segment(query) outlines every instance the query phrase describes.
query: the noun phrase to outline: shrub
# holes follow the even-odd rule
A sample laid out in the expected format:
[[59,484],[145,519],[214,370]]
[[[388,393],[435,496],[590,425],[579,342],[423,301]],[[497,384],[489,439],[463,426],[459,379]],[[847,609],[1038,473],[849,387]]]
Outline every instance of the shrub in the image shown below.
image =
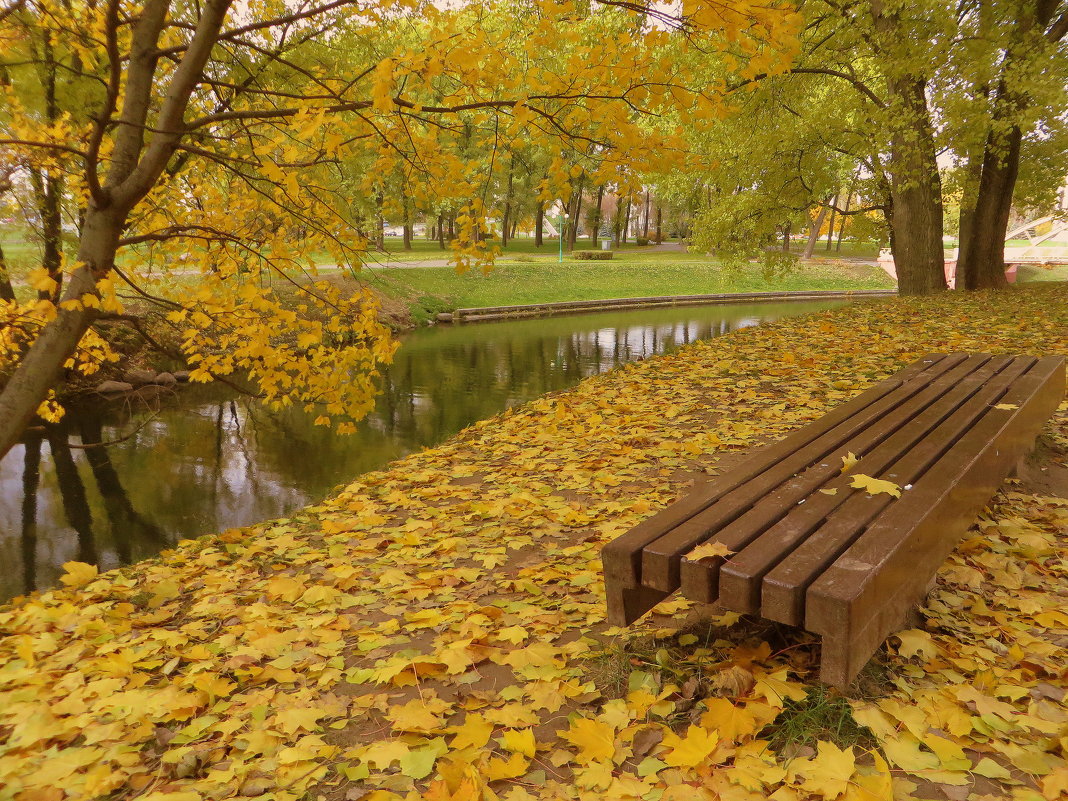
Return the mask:
[[614,255],[614,251],[608,251],[578,250],[571,253],[571,258],[577,260],[611,260]]

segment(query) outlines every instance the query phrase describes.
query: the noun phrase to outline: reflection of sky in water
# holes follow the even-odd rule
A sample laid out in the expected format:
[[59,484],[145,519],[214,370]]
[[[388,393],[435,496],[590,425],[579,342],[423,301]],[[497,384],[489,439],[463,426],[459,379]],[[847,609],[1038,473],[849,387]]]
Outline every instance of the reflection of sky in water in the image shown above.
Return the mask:
[[[65,560],[91,561],[108,568],[148,557],[184,538],[282,516],[321,498],[342,483],[419,448],[434,445],[468,425],[547,392],[572,385],[581,378],[703,338],[709,338],[778,317],[837,306],[839,302],[665,308],[424,329],[408,336],[382,386],[376,409],[355,437],[339,437],[311,424],[312,417],[296,411],[272,412],[243,399],[231,400],[222,387],[186,387],[153,418],[144,404],[123,403],[94,409],[71,409],[58,431],[30,434],[41,454],[26,471],[27,444],[15,447],[0,463],[0,598],[56,584]],[[129,439],[109,448],[83,449],[81,443],[114,440],[129,435]],[[24,490],[39,481],[28,502]]]

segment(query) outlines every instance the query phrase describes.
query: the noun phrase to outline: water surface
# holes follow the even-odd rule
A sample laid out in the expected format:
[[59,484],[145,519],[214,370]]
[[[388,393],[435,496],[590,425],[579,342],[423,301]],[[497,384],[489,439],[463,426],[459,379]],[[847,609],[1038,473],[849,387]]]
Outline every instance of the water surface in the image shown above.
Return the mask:
[[[74,560],[99,564],[102,570],[146,558],[182,539],[284,515],[319,500],[341,484],[422,447],[435,445],[473,422],[618,365],[777,318],[837,307],[845,301],[816,301],[663,308],[422,329],[407,335],[384,382],[375,412],[361,424],[357,436],[338,437],[312,423],[313,416],[294,411],[276,413],[220,387],[183,386],[176,394],[153,400],[131,398],[70,409],[60,426],[30,432],[0,463],[0,599],[56,585],[64,562]],[[83,448],[84,443],[120,441],[108,447]]]

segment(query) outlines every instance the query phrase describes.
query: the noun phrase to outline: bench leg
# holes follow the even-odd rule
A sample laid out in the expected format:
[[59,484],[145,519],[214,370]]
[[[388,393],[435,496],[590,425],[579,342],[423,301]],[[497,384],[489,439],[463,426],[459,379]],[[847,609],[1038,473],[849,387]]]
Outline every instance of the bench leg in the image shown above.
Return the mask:
[[671,594],[644,587],[629,588],[606,588],[607,600],[607,619],[610,624],[616,626],[625,626],[631,624]]

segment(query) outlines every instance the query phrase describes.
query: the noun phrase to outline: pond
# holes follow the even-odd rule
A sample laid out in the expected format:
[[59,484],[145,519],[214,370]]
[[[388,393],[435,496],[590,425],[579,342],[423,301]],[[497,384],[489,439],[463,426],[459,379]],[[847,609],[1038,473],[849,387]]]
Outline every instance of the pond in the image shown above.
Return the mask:
[[[31,433],[0,462],[0,600],[57,585],[64,561],[76,560],[100,565],[103,570],[149,557],[183,539],[281,516],[321,499],[356,476],[421,448],[435,445],[472,423],[596,373],[689,343],[779,318],[833,308],[847,301],[814,301],[663,308],[421,329],[406,336],[382,387],[375,412],[361,423],[359,434],[340,438],[312,424],[312,416],[293,411],[278,414],[218,386],[185,386],[172,397],[151,401],[131,399],[71,407],[60,425]],[[83,444],[117,441],[110,446],[85,448]]]

